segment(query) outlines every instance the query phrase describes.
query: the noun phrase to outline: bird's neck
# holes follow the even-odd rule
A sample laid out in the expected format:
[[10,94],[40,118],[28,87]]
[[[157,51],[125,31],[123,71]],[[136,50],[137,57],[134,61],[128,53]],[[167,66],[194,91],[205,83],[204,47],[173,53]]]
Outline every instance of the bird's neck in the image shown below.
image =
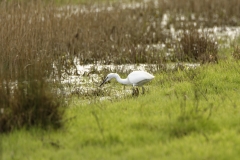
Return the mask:
[[117,81],[122,84],[126,85],[130,84],[127,78],[125,79],[120,78],[119,74],[118,76],[117,74],[116,79]]

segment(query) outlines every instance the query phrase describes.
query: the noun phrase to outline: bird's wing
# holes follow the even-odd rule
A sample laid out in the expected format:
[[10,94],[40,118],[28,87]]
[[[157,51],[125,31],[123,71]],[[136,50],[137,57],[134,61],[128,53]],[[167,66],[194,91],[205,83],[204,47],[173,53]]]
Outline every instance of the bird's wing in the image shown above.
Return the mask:
[[134,85],[142,85],[147,82],[154,78],[154,76],[146,72],[142,71],[135,71],[131,73],[128,75],[128,80]]

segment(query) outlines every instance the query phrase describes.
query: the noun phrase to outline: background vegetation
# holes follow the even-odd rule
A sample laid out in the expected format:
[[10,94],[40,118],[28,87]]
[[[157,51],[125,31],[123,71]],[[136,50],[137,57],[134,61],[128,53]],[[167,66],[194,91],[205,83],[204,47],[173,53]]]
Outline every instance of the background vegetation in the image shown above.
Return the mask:
[[[192,0],[148,1],[144,2],[140,1],[39,1],[0,1],[0,121],[1,147],[3,159],[77,159],[160,159],[175,159],[180,157],[184,159],[237,159],[239,155],[238,139],[239,129],[239,61],[240,53],[238,45],[238,39],[223,47],[227,40],[215,38],[210,31],[214,27],[221,27],[224,31],[225,27],[239,27],[240,11],[240,4],[239,0],[210,0],[196,1]],[[82,64],[135,64],[144,63],[149,65],[156,64],[156,68],[151,70],[156,77],[150,84],[148,94],[133,98],[127,94],[121,99],[112,97],[112,89],[106,88],[93,90],[89,101],[80,101],[83,97],[68,96],[62,91],[65,86],[62,82],[66,75],[74,74],[79,76],[76,67],[76,62]],[[201,63],[201,67],[196,69],[188,68],[181,65],[182,62]],[[170,63],[181,64],[173,70],[167,70],[165,66]],[[102,96],[111,96],[110,101],[99,101]],[[127,75],[126,71],[122,73],[123,77]],[[109,71],[102,71],[102,75]]]

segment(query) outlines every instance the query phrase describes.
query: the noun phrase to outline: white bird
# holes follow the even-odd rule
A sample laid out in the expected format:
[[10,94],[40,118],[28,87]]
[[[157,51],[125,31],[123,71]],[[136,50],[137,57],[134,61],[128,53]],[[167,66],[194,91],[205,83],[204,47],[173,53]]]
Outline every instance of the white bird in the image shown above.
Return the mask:
[[154,77],[153,75],[147,72],[143,71],[134,71],[132,72],[128,75],[126,79],[119,78],[121,77],[116,73],[109,73],[103,81],[100,86],[100,87],[106,82],[112,79],[113,78],[114,78],[120,83],[126,85],[131,85],[133,86],[133,95],[138,95],[139,93],[138,88],[136,91],[134,88],[136,86],[142,86],[143,95],[145,90],[143,86],[143,85],[148,82],[152,80]]

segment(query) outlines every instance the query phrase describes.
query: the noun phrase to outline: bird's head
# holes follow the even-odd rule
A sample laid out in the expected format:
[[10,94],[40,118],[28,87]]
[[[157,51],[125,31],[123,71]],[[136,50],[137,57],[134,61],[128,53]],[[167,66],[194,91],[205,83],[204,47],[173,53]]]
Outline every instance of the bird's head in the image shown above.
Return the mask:
[[110,73],[110,75],[109,73],[100,85],[100,87],[105,83],[112,79],[113,78],[117,77],[116,76],[116,73]]

